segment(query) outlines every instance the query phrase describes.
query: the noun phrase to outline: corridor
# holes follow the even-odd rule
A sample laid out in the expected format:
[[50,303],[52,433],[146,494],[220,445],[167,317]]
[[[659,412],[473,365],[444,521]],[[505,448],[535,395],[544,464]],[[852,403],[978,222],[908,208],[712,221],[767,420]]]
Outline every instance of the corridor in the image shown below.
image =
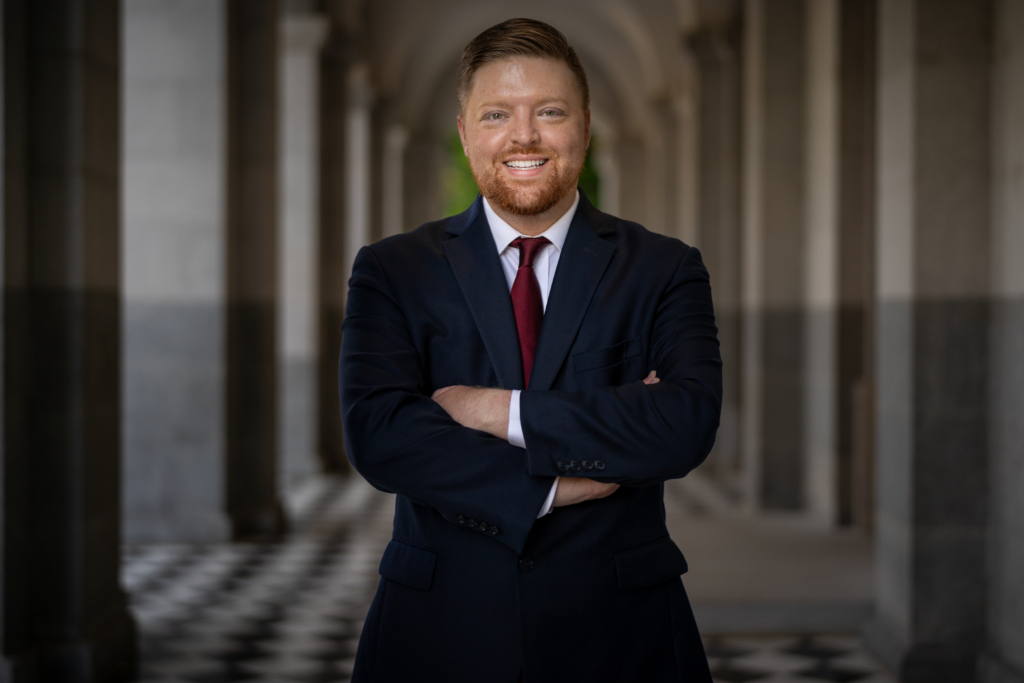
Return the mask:
[[[393,497],[374,490],[356,475],[346,480],[318,478],[290,493],[287,506],[295,525],[286,541],[274,544],[145,545],[126,549],[122,574],[141,633],[141,669],[138,681],[146,683],[228,683],[232,681],[272,681],[280,683],[340,683],[348,681],[363,619],[379,578],[376,566],[390,537]],[[870,574],[866,542],[841,534],[825,534],[795,520],[785,521],[788,558],[768,549],[749,553],[750,530],[742,527],[758,521],[720,504],[709,481],[670,482],[665,502],[671,534],[687,553],[691,569],[685,578],[717,683],[815,683],[891,683],[895,680],[860,645],[856,597],[867,603],[871,587],[856,585]],[[844,594],[854,600],[854,614],[846,613],[833,601]],[[778,565],[764,574],[763,560]],[[778,539],[774,538],[754,534],[766,544]],[[750,576],[762,577],[751,586]]]
[[[711,454],[690,475],[664,484],[667,525],[690,567],[683,579],[718,682],[1024,683],[1024,129],[1024,0],[257,0],[3,0],[0,154],[0,683],[212,683],[247,680],[311,683],[347,680],[392,523],[393,498],[369,487],[349,463],[339,401],[339,354],[353,262],[360,249],[464,210],[479,194],[457,131],[456,67],[470,39],[513,14],[547,22],[564,32],[588,75],[590,143],[578,184],[595,209],[698,248],[709,275],[722,369],[719,421]],[[607,340],[576,353],[640,350],[620,362],[656,361],[646,331],[627,334],[601,321]],[[443,304],[469,322],[467,298],[452,294]],[[432,327],[423,348],[451,339]],[[554,372],[576,372],[572,353]],[[481,350],[482,373],[497,363]]]

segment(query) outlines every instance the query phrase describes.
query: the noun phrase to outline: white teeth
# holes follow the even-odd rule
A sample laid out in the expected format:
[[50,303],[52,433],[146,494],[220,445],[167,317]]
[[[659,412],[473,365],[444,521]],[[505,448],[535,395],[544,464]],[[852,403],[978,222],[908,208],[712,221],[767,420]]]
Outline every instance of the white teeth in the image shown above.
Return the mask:
[[510,160],[505,162],[508,167],[516,169],[528,169],[540,167],[546,163],[546,160],[534,160],[528,161]]

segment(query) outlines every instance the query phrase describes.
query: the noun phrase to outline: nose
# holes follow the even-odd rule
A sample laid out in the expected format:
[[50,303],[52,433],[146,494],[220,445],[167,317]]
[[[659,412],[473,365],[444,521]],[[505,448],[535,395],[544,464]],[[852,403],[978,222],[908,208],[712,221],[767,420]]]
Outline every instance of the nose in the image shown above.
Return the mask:
[[525,112],[516,114],[511,131],[512,135],[511,142],[521,146],[530,146],[537,145],[540,141],[539,129],[531,112]]

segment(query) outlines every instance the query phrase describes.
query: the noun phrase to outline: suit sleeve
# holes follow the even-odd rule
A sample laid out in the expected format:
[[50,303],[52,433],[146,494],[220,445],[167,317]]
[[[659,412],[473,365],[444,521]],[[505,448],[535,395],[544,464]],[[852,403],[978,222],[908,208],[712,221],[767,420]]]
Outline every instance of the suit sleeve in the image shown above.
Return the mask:
[[[492,537],[519,553],[552,485],[551,476],[527,474],[524,450],[490,435],[458,425],[430,396],[431,391],[402,310],[371,247],[362,248],[354,261],[344,324],[340,368],[340,392],[346,451],[354,468],[375,488],[404,495],[415,502],[435,508],[446,520]],[[478,522],[470,528],[467,520]]]
[[[721,361],[708,274],[696,248],[690,247],[684,254],[659,302],[652,327],[648,370],[656,370],[661,382],[651,385],[636,382],[622,386],[576,391],[523,391],[520,406],[528,457],[528,471],[534,475],[580,476],[630,486],[641,486],[684,476],[708,457],[719,423],[722,390]],[[594,470],[564,471],[566,462],[601,461]]]

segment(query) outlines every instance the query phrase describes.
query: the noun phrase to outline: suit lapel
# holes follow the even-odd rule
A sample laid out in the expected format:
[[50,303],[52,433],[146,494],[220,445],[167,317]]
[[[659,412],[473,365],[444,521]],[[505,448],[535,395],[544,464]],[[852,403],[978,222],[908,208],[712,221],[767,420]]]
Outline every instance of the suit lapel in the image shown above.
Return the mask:
[[507,284],[498,253],[481,204],[482,200],[479,196],[469,210],[453,219],[447,232],[458,236],[441,244],[462,291],[497,375],[500,387],[507,389],[523,389],[522,364],[514,315]]
[[580,202],[564,243],[548,300],[531,376],[530,390],[549,390],[569,351],[591,301],[616,249],[599,235],[614,231],[609,217],[593,208],[581,191]]

